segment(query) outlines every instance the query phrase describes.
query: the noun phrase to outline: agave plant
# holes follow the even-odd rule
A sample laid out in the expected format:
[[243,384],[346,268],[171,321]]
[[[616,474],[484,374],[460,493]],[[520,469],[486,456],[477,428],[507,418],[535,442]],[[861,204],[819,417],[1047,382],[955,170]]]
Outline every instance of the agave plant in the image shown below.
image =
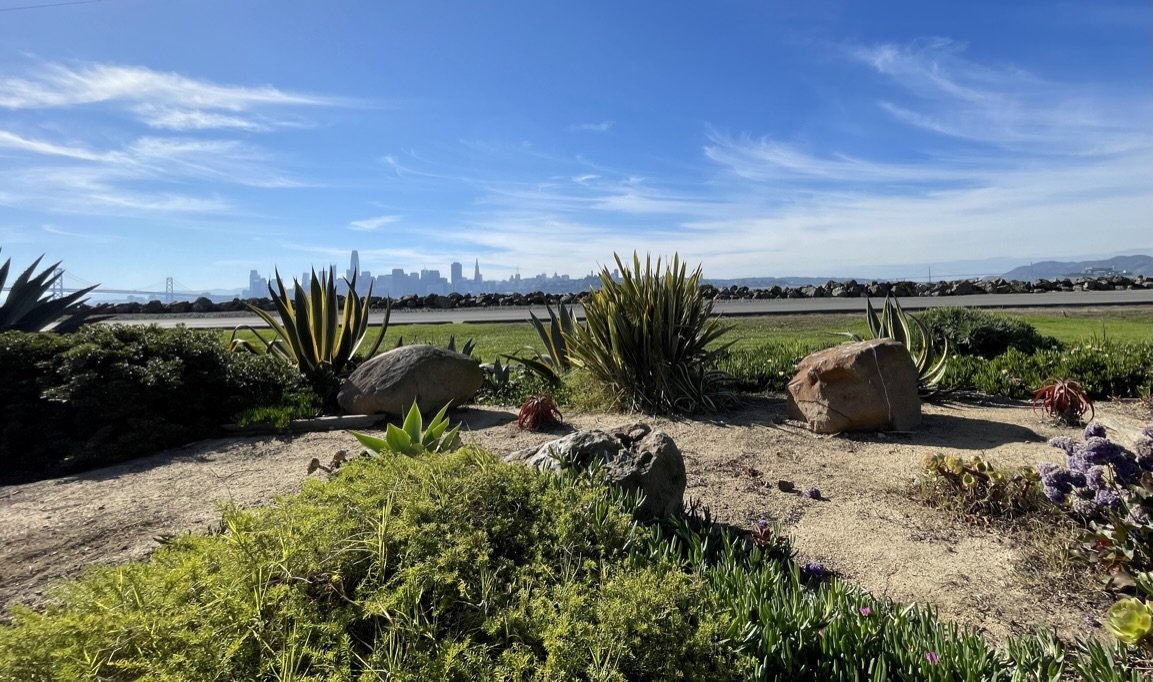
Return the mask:
[[[342,373],[359,348],[369,329],[369,302],[372,286],[363,298],[356,293],[354,284],[350,281],[342,304],[337,293],[334,269],[330,268],[328,272],[312,273],[308,290],[294,279],[292,296],[277,271],[275,291],[269,282],[270,296],[276,307],[276,315],[249,304],[250,308],[272,329],[274,337],[268,341],[260,337],[263,348],[254,348],[252,343],[237,337],[235,330],[230,345],[234,349],[260,350],[273,353],[298,366],[304,375],[317,386],[326,385]],[[391,299],[386,299],[386,308],[379,335],[367,355],[374,355],[379,348],[388,325],[391,311]]]
[[690,275],[676,253],[664,271],[659,257],[654,264],[647,255],[643,267],[635,251],[630,269],[614,254],[621,276],[618,282],[606,266],[599,275],[601,286],[584,304],[585,324],[575,325],[571,333],[563,335],[574,362],[600,381],[621,407],[655,413],[685,413],[715,409],[733,396],[725,387],[728,376],[715,369],[717,357],[729,344],[714,345],[728,329],[712,312],[712,301],[703,295],[700,288],[702,273],[699,265]]
[[546,307],[551,321],[547,327],[535,314],[530,312],[531,321],[545,349],[545,353],[535,353],[532,358],[524,358],[514,355],[505,357],[515,360],[553,385],[560,384],[565,375],[572,370],[573,364],[565,337],[572,335],[576,326],[574,314],[563,303],[558,305],[558,312],[554,312],[551,307]]
[[896,298],[887,295],[880,314],[874,309],[869,299],[866,300],[868,322],[873,338],[889,338],[904,344],[917,370],[919,392],[922,397],[930,397],[936,393],[941,379],[944,377],[951,352],[947,339],[943,339],[938,343],[929,329],[917,318],[904,312]]
[[[12,330],[23,331],[45,331],[50,329],[59,332],[73,331],[84,323],[94,321],[87,311],[80,308],[83,296],[95,289],[99,285],[94,285],[58,298],[51,298],[51,289],[61,275],[57,270],[59,262],[52,264],[39,273],[33,274],[44,256],[40,256],[12,282],[6,297],[0,305],[0,331]],[[7,259],[0,268],[0,291],[6,288],[12,259]]]
[[357,432],[349,432],[373,455],[389,452],[413,456],[429,453],[449,452],[460,448],[461,442],[459,435],[460,423],[449,430],[449,421],[447,417],[448,403],[439,410],[426,427],[416,401],[414,401],[400,427],[388,423],[384,438]]
[[1033,393],[1032,405],[1034,410],[1051,419],[1070,425],[1079,424],[1088,411],[1091,420],[1095,412],[1093,404],[1081,383],[1071,379],[1050,378]]

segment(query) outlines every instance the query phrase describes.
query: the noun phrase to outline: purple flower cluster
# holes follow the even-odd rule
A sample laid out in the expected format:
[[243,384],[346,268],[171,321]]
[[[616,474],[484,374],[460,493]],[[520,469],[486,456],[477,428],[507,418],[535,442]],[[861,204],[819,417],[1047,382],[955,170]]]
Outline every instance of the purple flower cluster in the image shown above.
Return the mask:
[[812,580],[819,581],[825,578],[827,574],[827,570],[823,563],[817,561],[812,562],[807,562],[801,566],[801,570],[802,576]]
[[[1038,473],[1042,482],[1044,495],[1052,502],[1069,506],[1074,513],[1088,518],[1096,515],[1102,510],[1119,506],[1120,498],[1117,488],[1138,481],[1143,471],[1153,471],[1153,452],[1143,458],[1108,440],[1104,426],[1092,421],[1083,431],[1083,443],[1067,436],[1060,436],[1050,439],[1048,444],[1066,452],[1066,466],[1046,462],[1038,466]],[[1153,451],[1153,437],[1143,438],[1139,442],[1138,450],[1145,449]],[[1148,427],[1145,431],[1153,432],[1153,427]]]

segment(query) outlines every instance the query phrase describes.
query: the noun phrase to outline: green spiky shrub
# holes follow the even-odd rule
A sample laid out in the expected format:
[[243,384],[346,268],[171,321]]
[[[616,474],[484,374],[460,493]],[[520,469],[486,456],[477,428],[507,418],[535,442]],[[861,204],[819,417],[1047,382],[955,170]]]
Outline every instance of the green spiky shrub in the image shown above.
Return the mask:
[[535,314],[530,311],[531,322],[545,350],[543,353],[534,352],[532,358],[508,354],[507,358],[518,362],[527,369],[540,377],[553,386],[559,386],[574,367],[573,361],[569,351],[567,337],[572,336],[576,327],[576,317],[562,302],[555,313],[551,307],[546,307],[550,320],[547,326]]
[[0,415],[0,482],[72,473],[155,453],[161,449],[217,435],[236,413],[253,408],[291,402],[310,390],[290,366],[269,356],[229,353],[215,332],[130,325],[87,325],[68,335],[8,331],[0,334]]
[[989,359],[999,356],[1011,348],[1028,355],[1043,349],[1060,349],[1061,343],[1055,338],[1042,335],[1028,322],[1003,314],[976,308],[946,306],[927,309],[917,314],[917,318],[925,327],[932,337],[944,340],[955,353],[962,356],[971,355]]
[[[235,350],[252,350],[274,354],[295,365],[324,399],[326,410],[337,411],[335,399],[340,379],[350,367],[369,328],[371,285],[366,296],[359,296],[353,283],[346,280],[349,289],[343,299],[338,295],[334,268],[329,268],[328,273],[312,271],[308,289],[293,278],[291,295],[277,271],[274,290],[272,281],[268,284],[270,296],[275,307],[275,314],[250,304],[249,309],[256,314],[271,328],[273,336],[266,340],[257,330],[250,330],[261,340],[257,344],[233,334],[230,345]],[[374,344],[367,352],[368,358],[375,354],[383,340],[391,312],[391,299],[386,299],[385,314]]]
[[617,408],[654,413],[688,413],[715,409],[733,398],[726,386],[727,375],[716,369],[716,359],[727,347],[716,343],[728,329],[712,312],[712,301],[703,296],[700,288],[701,270],[698,266],[690,275],[676,253],[666,268],[646,255],[643,266],[636,252],[629,267],[614,253],[621,280],[617,281],[606,266],[599,275],[601,288],[591,294],[584,304],[585,320],[565,336],[572,359],[607,390]]
[[97,284],[57,298],[52,298],[51,289],[62,274],[56,273],[59,261],[47,267],[39,273],[34,272],[44,256],[40,256],[8,285],[11,259],[6,259],[0,269],[0,292],[7,288],[8,292],[0,304],[0,332],[8,330],[27,331],[42,331],[50,329],[57,332],[73,331],[86,322],[94,321],[88,309],[83,307],[83,296],[95,289]]
[[915,316],[905,313],[895,297],[887,296],[879,313],[873,308],[870,298],[866,302],[866,315],[873,339],[888,338],[902,343],[906,348],[918,372],[918,392],[923,397],[930,397],[935,394],[946,372],[951,351],[947,340],[937,337]]

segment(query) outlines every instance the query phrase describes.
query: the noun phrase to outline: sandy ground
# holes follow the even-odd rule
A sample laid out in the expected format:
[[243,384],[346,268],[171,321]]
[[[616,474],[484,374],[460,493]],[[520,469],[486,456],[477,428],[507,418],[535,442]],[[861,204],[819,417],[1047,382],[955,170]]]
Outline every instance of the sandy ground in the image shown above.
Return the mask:
[[[709,507],[717,520],[745,528],[761,517],[782,523],[802,560],[817,560],[877,596],[934,606],[942,618],[968,625],[994,640],[1048,626],[1064,637],[1102,633],[1082,620],[1084,611],[1102,612],[1103,598],[1036,588],[1039,577],[1024,573],[1021,550],[1004,534],[963,524],[910,500],[906,491],[926,454],[981,455],[999,465],[1034,464],[1059,457],[1044,441],[1055,434],[1076,434],[1077,430],[1045,424],[1025,405],[926,405],[923,425],[913,433],[820,436],[787,419],[782,399],[752,398],[740,409],[705,420],[644,420],[671,435],[684,453],[688,475],[687,495]],[[313,456],[326,463],[339,449],[361,450],[347,432],[207,440],[125,464],[62,479],[0,488],[0,603],[41,603],[47,582],[76,575],[88,564],[122,562],[147,557],[163,534],[204,531],[218,526],[217,500],[250,507],[298,489]],[[512,411],[488,408],[457,410],[469,439],[502,454],[558,436],[518,431]],[[1133,409],[1103,403],[1097,412],[1114,439],[1128,445],[1142,422]],[[614,427],[641,419],[630,415],[566,415],[573,428]],[[802,490],[818,486],[824,499],[814,500],[778,489],[782,479]]]

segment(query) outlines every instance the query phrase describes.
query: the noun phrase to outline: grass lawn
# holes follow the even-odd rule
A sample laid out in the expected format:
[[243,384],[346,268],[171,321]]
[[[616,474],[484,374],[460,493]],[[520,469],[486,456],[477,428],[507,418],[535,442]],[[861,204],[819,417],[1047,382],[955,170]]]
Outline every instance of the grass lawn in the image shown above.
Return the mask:
[[[1124,342],[1147,342],[1153,340],[1153,306],[1070,308],[1041,310],[1021,309],[1000,312],[1023,319],[1036,327],[1040,333],[1056,337],[1067,344],[1103,338]],[[772,342],[798,343],[808,346],[831,346],[846,340],[840,332],[851,332],[868,338],[868,328],[862,311],[857,313],[798,314],[727,318],[732,328],[724,341],[731,341],[734,349],[749,348]],[[382,349],[392,348],[401,339],[405,344],[422,343],[445,346],[453,336],[459,349],[469,338],[475,341],[474,356],[485,362],[490,362],[505,354],[512,354],[523,348],[543,349],[531,324],[525,323],[393,324],[388,328]],[[375,340],[375,331],[370,331],[361,348],[369,348]],[[250,338],[250,332],[241,334]]]

